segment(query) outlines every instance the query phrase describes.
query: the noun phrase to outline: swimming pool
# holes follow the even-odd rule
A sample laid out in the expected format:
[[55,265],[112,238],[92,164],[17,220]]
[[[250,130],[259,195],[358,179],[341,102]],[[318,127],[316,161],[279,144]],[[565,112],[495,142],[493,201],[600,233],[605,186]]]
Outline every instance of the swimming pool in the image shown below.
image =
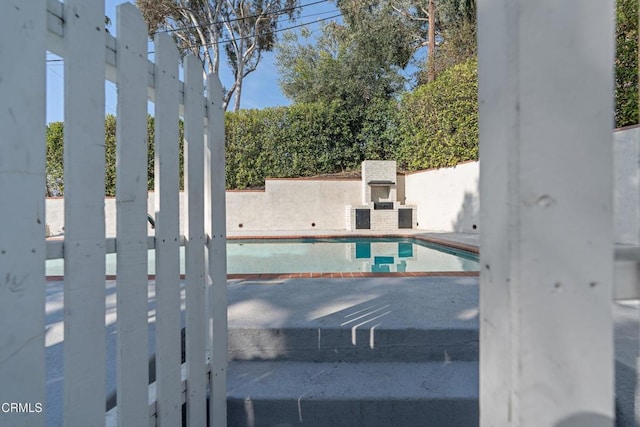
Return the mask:
[[[408,238],[333,238],[329,239],[263,239],[229,240],[227,244],[227,269],[229,274],[273,274],[296,273],[374,273],[448,272],[478,271],[478,260],[475,254]],[[46,272],[47,276],[62,276],[64,272],[64,259],[47,260]],[[116,254],[106,254],[106,275],[116,275]],[[149,250],[148,263],[148,274],[153,275],[155,271],[155,250]],[[184,247],[181,247],[181,274],[184,274]]]

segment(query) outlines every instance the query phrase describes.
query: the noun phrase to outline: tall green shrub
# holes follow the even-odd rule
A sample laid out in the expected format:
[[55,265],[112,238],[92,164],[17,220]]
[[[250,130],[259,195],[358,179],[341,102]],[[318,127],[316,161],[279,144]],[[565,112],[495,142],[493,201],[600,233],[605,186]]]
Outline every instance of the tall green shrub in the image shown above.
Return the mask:
[[61,196],[64,192],[63,167],[63,140],[64,128],[62,122],[52,122],[47,126],[46,133],[46,197]]
[[225,118],[226,146],[225,150],[226,158],[226,187],[234,189],[251,187],[261,185],[264,175],[264,168],[263,164],[265,155],[263,147],[266,135],[265,128],[268,127],[269,119],[277,115],[274,109],[264,110],[241,110],[232,113],[227,112]]
[[414,170],[453,166],[461,162],[478,159],[478,114],[477,91],[477,59],[471,59],[466,62],[447,69],[434,81],[419,87],[412,93],[407,94],[401,101],[398,126],[400,139],[396,156],[400,166],[408,170]]
[[[47,158],[46,167],[46,196],[64,196],[64,162],[63,158],[64,140],[64,122],[52,122],[47,125],[46,136],[46,154]],[[116,184],[116,166],[117,162],[116,155],[116,117],[108,114],[105,118],[105,196],[115,196]],[[148,116],[147,127],[147,145],[148,151],[147,174],[147,187],[150,191],[154,189],[154,120],[153,116]],[[183,189],[184,175],[183,171],[184,145],[184,130],[183,121],[179,122],[179,154],[180,188]]]
[[638,83],[638,0],[616,0],[616,47],[615,70],[615,127],[622,127],[639,123],[638,110],[638,100],[639,96]]
[[238,189],[263,186],[265,177],[298,177],[337,172],[358,167],[364,155],[358,144],[357,132],[360,122],[354,118],[353,111],[336,102],[331,103],[301,103],[286,107],[269,108],[261,110],[244,110],[226,114],[226,180],[227,188]]
[[116,117],[110,114],[105,117],[105,196],[115,196],[116,180]]
[[365,160],[395,160],[395,154],[399,140],[398,135],[398,102],[394,99],[388,100],[378,99],[372,101],[363,112],[357,139],[361,151]]

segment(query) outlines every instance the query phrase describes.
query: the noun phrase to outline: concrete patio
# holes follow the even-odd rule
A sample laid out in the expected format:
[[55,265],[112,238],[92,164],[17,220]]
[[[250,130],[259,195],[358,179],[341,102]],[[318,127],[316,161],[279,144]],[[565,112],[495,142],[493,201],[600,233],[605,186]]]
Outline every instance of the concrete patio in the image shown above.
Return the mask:
[[[478,424],[478,277],[374,277],[355,279],[292,279],[272,280],[238,279],[228,281],[229,354],[228,389],[229,426],[328,426],[386,426],[400,423],[404,425],[469,426]],[[614,303],[616,350],[617,426],[634,426],[635,366],[639,334],[637,302]],[[48,396],[60,396],[63,341],[61,336],[62,306],[62,282],[51,284],[47,302],[47,359],[49,367]],[[107,308],[108,390],[115,389],[115,282],[107,282]],[[478,236],[474,234],[438,233],[415,233],[424,236],[466,245],[477,245]],[[61,413],[61,401],[49,401],[48,406],[48,425],[55,425]],[[154,345],[154,324],[155,301],[152,294],[149,303],[151,350]],[[316,235],[330,234],[326,229]]]

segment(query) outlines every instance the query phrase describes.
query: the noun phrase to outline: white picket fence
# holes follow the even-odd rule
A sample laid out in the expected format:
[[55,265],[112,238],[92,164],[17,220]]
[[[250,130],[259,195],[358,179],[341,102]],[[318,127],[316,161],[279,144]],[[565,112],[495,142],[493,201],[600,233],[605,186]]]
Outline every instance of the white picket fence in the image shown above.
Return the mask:
[[[220,82],[214,74],[207,77],[205,99],[202,68],[195,56],[184,59],[184,83],[179,80],[179,54],[169,34],[158,34],[154,41],[154,63],[147,60],[147,28],[138,10],[131,3],[118,6],[116,21],[117,39],[105,32],[104,0],[5,0],[0,3],[0,189],[3,202],[0,223],[0,403],[32,404],[29,415],[0,410],[0,426],[42,426],[45,422],[45,259],[64,256],[64,412],[62,416],[64,426],[143,425],[177,426],[181,424],[182,404],[186,402],[188,426],[206,426],[208,395],[211,426],[226,426],[226,272],[224,178],[224,121]],[[45,79],[47,50],[64,58],[64,131],[65,243],[45,243]],[[117,238],[105,239],[104,196],[104,92],[105,78],[117,84]],[[105,410],[105,252],[117,252],[117,407],[107,414]],[[147,99],[155,102],[155,238],[147,236]],[[149,386],[148,363],[148,305],[147,248],[156,249],[155,314],[156,382]],[[178,117],[184,118],[185,146],[185,192],[187,196],[188,223],[185,236],[179,236]],[[179,245],[186,245],[186,364],[181,364],[181,305],[179,263]]]

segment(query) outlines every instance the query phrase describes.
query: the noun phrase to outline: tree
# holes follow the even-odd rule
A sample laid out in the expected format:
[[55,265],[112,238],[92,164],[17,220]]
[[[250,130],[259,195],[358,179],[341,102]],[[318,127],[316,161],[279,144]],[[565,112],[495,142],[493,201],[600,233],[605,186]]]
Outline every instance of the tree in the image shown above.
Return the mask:
[[387,98],[402,88],[404,82],[398,67],[386,62],[379,63],[375,57],[361,56],[348,34],[342,26],[335,24],[326,24],[322,34],[315,45],[298,43],[298,38],[292,34],[286,34],[284,43],[279,46],[277,57],[277,66],[281,75],[280,84],[284,94],[290,99],[297,103],[314,102],[318,101],[328,103],[338,100],[342,102],[349,108],[361,107],[374,98]]
[[422,38],[419,34],[422,30],[423,22],[418,20],[408,19],[396,6],[397,1],[381,0],[338,0],[337,5],[341,12],[345,23],[344,29],[350,36],[355,48],[361,56],[373,56],[378,63],[387,62],[404,69],[417,49],[423,45]]
[[[442,41],[435,51],[427,70],[418,75],[418,83],[430,82],[428,76],[429,72],[436,77],[444,71],[458,64],[464,63],[471,58],[477,56],[476,25],[475,20],[465,19],[443,27],[442,32]],[[426,71],[427,79],[424,75]]]
[[427,61],[421,64],[421,71],[418,75],[418,84],[433,81],[439,73],[452,66],[466,61],[477,54],[476,31],[476,0],[376,0],[372,2],[363,0],[339,0],[338,5],[350,26],[357,31],[361,29],[363,34],[371,34],[370,29],[366,28],[366,24],[376,20],[386,23],[379,28],[394,28],[395,34],[402,34],[388,43],[403,43],[410,58],[420,49],[428,46]]
[[438,19],[443,26],[451,26],[462,21],[476,22],[476,0],[437,0],[436,4]]
[[406,80],[402,72],[421,43],[416,35],[418,23],[408,19],[394,8],[394,3],[386,0],[341,0],[338,4],[344,19],[343,23],[328,23],[323,26],[321,35],[316,39],[311,39],[309,31],[303,30],[300,37],[288,32],[277,48],[277,65],[281,75],[280,83],[285,95],[296,104],[309,103],[322,103],[335,110],[345,111],[346,116],[341,118],[353,137],[349,142],[362,159],[389,159],[395,150],[394,121],[398,94],[405,88]]
[[299,12],[299,0],[136,0],[137,5],[147,23],[150,36],[159,31],[171,32],[183,54],[192,53],[199,57],[208,72],[219,73],[221,45],[234,75],[234,83],[225,91],[223,105],[226,110],[234,97],[234,112],[240,108],[243,79],[258,68],[263,52],[272,50],[277,39],[276,32],[280,17],[285,16],[292,21]]
[[429,46],[427,59],[428,65],[428,69],[427,78],[428,82],[432,82],[435,78],[434,68],[432,65],[435,54],[436,41],[435,38],[435,24],[436,20],[435,15],[435,0],[429,0],[428,15],[428,29],[429,33],[428,40]]
[[432,81],[445,70],[454,66],[465,62],[477,55],[476,26],[476,0],[434,0],[436,13],[435,19],[438,42],[426,65],[418,74],[418,84],[423,84]]
[[281,75],[280,83],[285,95],[295,102],[329,102],[339,100],[349,107],[360,107],[377,98],[388,99],[404,87],[405,80],[400,71],[407,65],[414,51],[411,45],[413,36],[402,19],[391,7],[380,2],[366,2],[367,7],[350,2],[346,3],[338,2],[339,7],[343,8],[344,25],[333,22],[323,25],[321,34],[317,40],[310,40],[310,32],[302,30],[301,38],[292,33],[287,33],[282,43],[277,46],[277,58],[276,63]]
[[429,62],[434,51],[435,43],[439,29],[436,20],[436,14],[433,10],[434,0],[377,0],[373,2],[361,0],[339,0],[338,5],[349,24],[353,27],[361,30],[365,35],[367,30],[361,23],[370,22],[372,17],[379,21],[387,22],[386,26],[393,25],[392,33],[403,35],[390,41],[391,45],[395,43],[403,43],[405,51],[410,57],[414,56],[419,49],[429,46],[428,55]]

